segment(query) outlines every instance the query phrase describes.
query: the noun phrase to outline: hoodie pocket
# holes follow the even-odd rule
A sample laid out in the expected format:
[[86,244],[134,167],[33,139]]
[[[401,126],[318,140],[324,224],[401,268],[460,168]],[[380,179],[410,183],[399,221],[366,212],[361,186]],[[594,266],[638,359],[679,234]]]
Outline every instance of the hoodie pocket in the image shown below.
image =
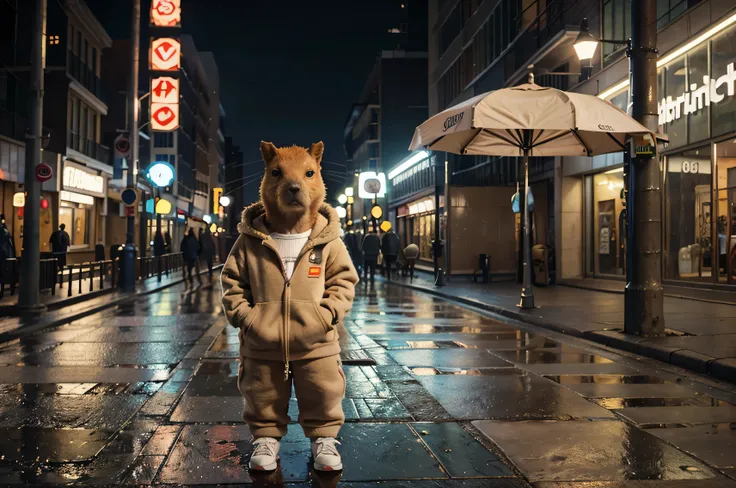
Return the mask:
[[283,321],[283,304],[279,301],[267,302],[257,303],[252,312],[247,319],[249,323],[244,336],[244,342],[250,349],[257,350],[276,350],[280,349],[280,340]]
[[326,311],[323,313],[315,302],[311,301],[307,301],[291,300],[290,342],[290,346],[293,351],[304,351],[313,349],[317,346],[331,341],[333,338],[328,338],[333,328],[325,317],[324,313],[329,313]]

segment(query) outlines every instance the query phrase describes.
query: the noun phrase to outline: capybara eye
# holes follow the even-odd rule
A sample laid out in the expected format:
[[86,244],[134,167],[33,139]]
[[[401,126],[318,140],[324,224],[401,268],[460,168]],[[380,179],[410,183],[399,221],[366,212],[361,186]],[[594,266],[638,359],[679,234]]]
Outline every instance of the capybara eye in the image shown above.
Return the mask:
[[306,172],[306,177],[308,178],[312,178],[314,176],[315,172],[312,170],[310,170]]
[[273,177],[279,177],[281,176],[281,172],[279,170],[274,169],[271,173]]

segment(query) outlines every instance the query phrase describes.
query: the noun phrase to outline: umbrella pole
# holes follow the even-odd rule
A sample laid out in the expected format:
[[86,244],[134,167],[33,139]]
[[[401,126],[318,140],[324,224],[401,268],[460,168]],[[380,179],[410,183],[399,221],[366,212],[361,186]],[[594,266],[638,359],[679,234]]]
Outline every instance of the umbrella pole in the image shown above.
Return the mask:
[[519,306],[521,309],[531,309],[535,308],[532,284],[532,264],[531,241],[530,222],[529,199],[529,175],[528,162],[529,158],[531,133],[525,130],[524,137],[525,141],[524,154],[523,158],[524,174],[523,223],[524,227],[523,258],[524,256],[523,271],[523,284]]

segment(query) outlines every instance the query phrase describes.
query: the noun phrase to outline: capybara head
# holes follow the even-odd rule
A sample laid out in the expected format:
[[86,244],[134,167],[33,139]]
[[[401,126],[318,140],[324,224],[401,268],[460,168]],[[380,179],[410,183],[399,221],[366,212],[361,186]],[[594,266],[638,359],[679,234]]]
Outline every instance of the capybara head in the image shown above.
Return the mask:
[[324,149],[323,142],[314,143],[309,149],[297,146],[278,148],[269,142],[261,142],[260,148],[265,164],[265,171],[260,190],[261,198],[265,207],[267,221],[280,231],[300,232],[313,226],[316,221],[319,210],[324,201],[326,192],[320,166]]

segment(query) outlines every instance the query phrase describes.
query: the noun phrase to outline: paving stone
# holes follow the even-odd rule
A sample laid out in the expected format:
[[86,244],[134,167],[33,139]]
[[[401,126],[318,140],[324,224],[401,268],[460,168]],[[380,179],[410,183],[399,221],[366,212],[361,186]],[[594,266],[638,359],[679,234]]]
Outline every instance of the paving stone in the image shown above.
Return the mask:
[[577,394],[550,381],[518,370],[510,370],[501,375],[493,376],[442,375],[436,376],[420,376],[419,380],[427,389],[455,419],[482,419],[486,418],[511,419],[610,418],[614,417],[609,411],[586,400]]
[[29,383],[37,384],[42,383],[130,383],[150,381],[163,381],[167,379],[170,371],[148,369],[87,366],[47,367],[41,366],[29,367],[9,366],[0,368],[0,384]]
[[649,429],[648,432],[666,441],[680,449],[693,455],[712,466],[719,468],[736,468],[736,425],[724,423],[680,428]]
[[715,473],[702,463],[661,441],[651,434],[619,421],[602,420],[593,422],[581,421],[524,421],[518,422],[496,421],[476,421],[472,424],[498,445],[523,474],[531,482],[584,480],[589,481],[659,480],[698,480],[716,477]]
[[583,351],[576,352],[568,351],[537,349],[539,350],[526,350],[504,351],[495,352],[492,354],[514,363],[527,364],[587,364],[591,363],[598,364],[608,364],[614,362],[609,359]]
[[499,457],[489,451],[460,426],[455,423],[413,423],[411,425],[441,464],[447,473],[453,478],[494,477],[515,477],[515,473],[501,461]]
[[381,420],[411,420],[412,418],[408,411],[405,408],[396,398],[388,398],[384,399],[362,399],[368,406],[374,419]]
[[724,406],[715,407],[705,406],[684,406],[680,407],[661,407],[627,408],[618,410],[617,413],[637,424],[642,425],[675,424],[700,424],[736,422],[736,408]]
[[627,366],[617,363],[600,364],[592,363],[583,363],[581,364],[517,364],[516,366],[540,375],[589,375],[612,374],[637,375],[637,370]]
[[167,455],[181,431],[181,425],[161,425],[156,430],[151,439],[147,442],[143,451],[143,456],[148,456]]
[[0,444],[0,456],[3,460],[24,463],[29,463],[38,459],[43,462],[49,462],[58,463],[76,461],[89,461],[100,452],[108,442],[114,431],[108,431],[100,429],[59,429],[26,427],[24,428],[0,428],[0,438],[4,439]]
[[696,392],[684,386],[673,384],[609,384],[594,383],[590,384],[564,385],[577,392],[586,398],[601,398],[605,397],[614,398],[686,398],[695,396]]
[[[521,480],[503,479],[468,479],[466,480],[460,479],[446,480],[403,480],[398,483],[394,483],[394,486],[405,488],[527,488],[527,484]],[[344,488],[374,488],[377,486],[391,486],[389,482],[378,485],[370,482],[362,483],[358,482],[356,483],[341,483],[337,486]],[[334,485],[315,485],[314,486],[336,486]]]
[[82,346],[71,343],[66,343],[60,345],[49,352],[29,355],[23,358],[24,364],[35,366],[58,366],[87,365],[104,366],[127,365],[174,364],[184,358],[190,346],[182,344],[168,343],[129,343],[107,344],[92,343]]
[[[247,468],[247,460],[252,448],[251,441],[251,434],[246,425],[229,426],[223,425],[189,425],[184,427],[180,437],[159,474],[158,482],[186,485],[207,484],[251,483]],[[306,481],[308,477],[307,464],[309,457],[309,440],[295,429],[290,431],[282,441],[280,470],[285,481]]]
[[156,342],[169,342],[190,344],[195,342],[202,334],[201,328],[193,329],[189,329],[173,327],[105,327],[95,329],[86,333],[76,334],[73,338],[60,342],[77,343],[133,343]]
[[448,412],[427,390],[424,386],[414,379],[408,380],[393,380],[387,381],[388,386],[414,419],[420,421],[429,421],[448,420],[453,418]]
[[723,477],[719,478],[696,480],[671,480],[667,481],[651,480],[632,480],[616,482],[583,481],[545,482],[533,483],[533,488],[736,488],[736,483]]
[[341,442],[341,454],[344,460],[343,481],[369,481],[401,480],[416,478],[430,479],[435,478],[442,479],[447,477],[438,464],[407,424],[382,424],[351,423],[344,425],[340,432]]
[[86,428],[91,429],[102,428],[117,429],[135,413],[148,398],[142,395],[43,395],[33,398],[18,395],[11,397],[4,395],[0,401],[0,427],[10,428],[15,427],[67,428]]
[[166,456],[160,455],[147,455],[138,457],[132,465],[128,469],[124,484],[147,485],[152,484],[156,475],[166,459]]
[[398,363],[411,367],[419,367],[423,366],[434,367],[512,367],[511,363],[496,357],[483,350],[469,350],[459,349],[455,350],[443,349],[437,350],[395,350],[389,351],[389,355],[393,357]]

